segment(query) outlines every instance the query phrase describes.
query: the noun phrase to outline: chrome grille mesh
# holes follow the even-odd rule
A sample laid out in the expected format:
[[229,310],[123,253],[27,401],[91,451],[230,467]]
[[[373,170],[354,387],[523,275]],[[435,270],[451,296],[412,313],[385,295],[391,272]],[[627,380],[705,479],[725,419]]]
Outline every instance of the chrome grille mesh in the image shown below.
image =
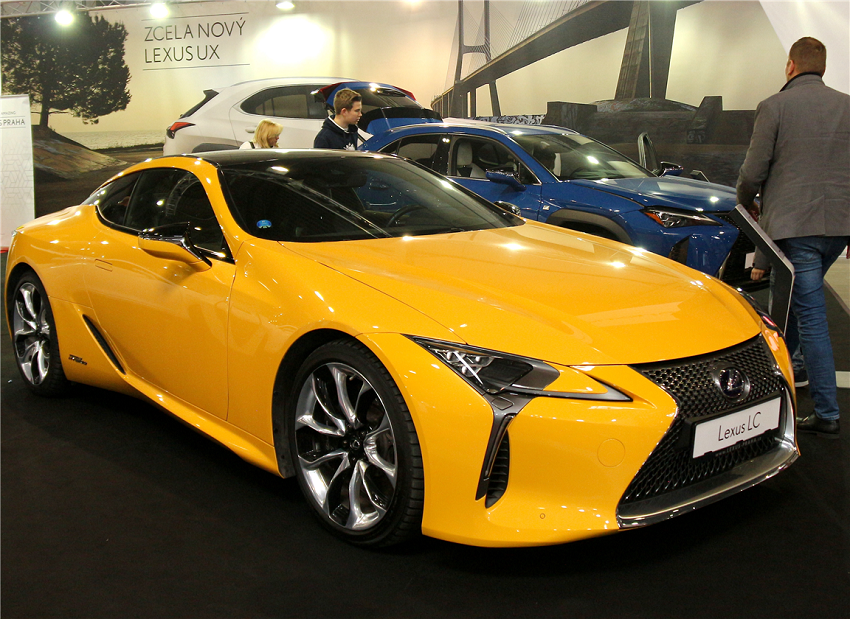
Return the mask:
[[[678,414],[670,428],[632,481],[621,499],[621,504],[648,499],[706,479],[731,469],[743,462],[762,455],[775,447],[779,438],[779,429],[731,446],[725,450],[709,453],[696,459],[692,458],[691,421],[719,413],[741,408],[783,391],[785,382],[775,371],[774,361],[761,337],[758,336],[742,344],[714,354],[668,363],[632,366],[638,371],[670,394],[678,404]],[[744,371],[751,381],[751,390],[746,398],[738,402],[732,402],[725,398],[713,381],[711,372],[714,367],[734,367]],[[780,428],[784,425],[784,404]]]

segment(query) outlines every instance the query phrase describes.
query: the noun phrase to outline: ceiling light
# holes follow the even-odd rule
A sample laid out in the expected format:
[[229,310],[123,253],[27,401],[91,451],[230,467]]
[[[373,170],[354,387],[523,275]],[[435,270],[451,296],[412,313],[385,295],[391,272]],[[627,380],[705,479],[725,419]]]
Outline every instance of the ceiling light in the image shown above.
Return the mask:
[[55,19],[59,24],[63,26],[67,26],[74,22],[74,15],[69,11],[64,9],[59,11],[55,15]]
[[156,2],[151,5],[150,9],[150,13],[153,18],[160,19],[165,18],[169,16],[169,10],[166,4],[162,2]]
[[284,0],[280,2],[277,2],[276,7],[281,10],[285,10],[286,11],[291,10],[295,7],[294,3],[289,0]]

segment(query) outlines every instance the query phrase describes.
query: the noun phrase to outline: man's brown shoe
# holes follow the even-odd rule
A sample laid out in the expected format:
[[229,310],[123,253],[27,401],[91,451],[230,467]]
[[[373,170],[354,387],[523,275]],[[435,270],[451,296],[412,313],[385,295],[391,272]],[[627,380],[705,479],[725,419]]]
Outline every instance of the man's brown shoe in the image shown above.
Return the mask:
[[840,423],[839,420],[825,420],[820,418],[814,413],[806,417],[798,417],[796,427],[799,432],[808,433],[812,433],[827,438],[839,438]]

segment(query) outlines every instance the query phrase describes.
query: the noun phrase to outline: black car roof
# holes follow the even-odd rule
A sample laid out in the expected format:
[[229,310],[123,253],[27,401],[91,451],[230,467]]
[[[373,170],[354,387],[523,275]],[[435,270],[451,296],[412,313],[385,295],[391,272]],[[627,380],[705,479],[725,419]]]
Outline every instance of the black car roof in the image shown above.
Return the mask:
[[279,149],[234,149],[187,154],[180,156],[207,161],[223,168],[246,164],[279,161],[324,160],[338,158],[366,158],[384,157],[388,155],[379,155],[375,153],[325,149],[295,149],[291,150]]

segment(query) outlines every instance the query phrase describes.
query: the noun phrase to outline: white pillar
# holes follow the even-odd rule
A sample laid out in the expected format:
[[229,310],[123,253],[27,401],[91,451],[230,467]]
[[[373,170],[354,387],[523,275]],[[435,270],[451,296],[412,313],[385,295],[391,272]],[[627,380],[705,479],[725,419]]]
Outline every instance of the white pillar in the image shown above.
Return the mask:
[[0,96],[0,151],[3,155],[0,159],[0,249],[8,249],[14,229],[35,218],[34,193],[34,170],[29,95]]

